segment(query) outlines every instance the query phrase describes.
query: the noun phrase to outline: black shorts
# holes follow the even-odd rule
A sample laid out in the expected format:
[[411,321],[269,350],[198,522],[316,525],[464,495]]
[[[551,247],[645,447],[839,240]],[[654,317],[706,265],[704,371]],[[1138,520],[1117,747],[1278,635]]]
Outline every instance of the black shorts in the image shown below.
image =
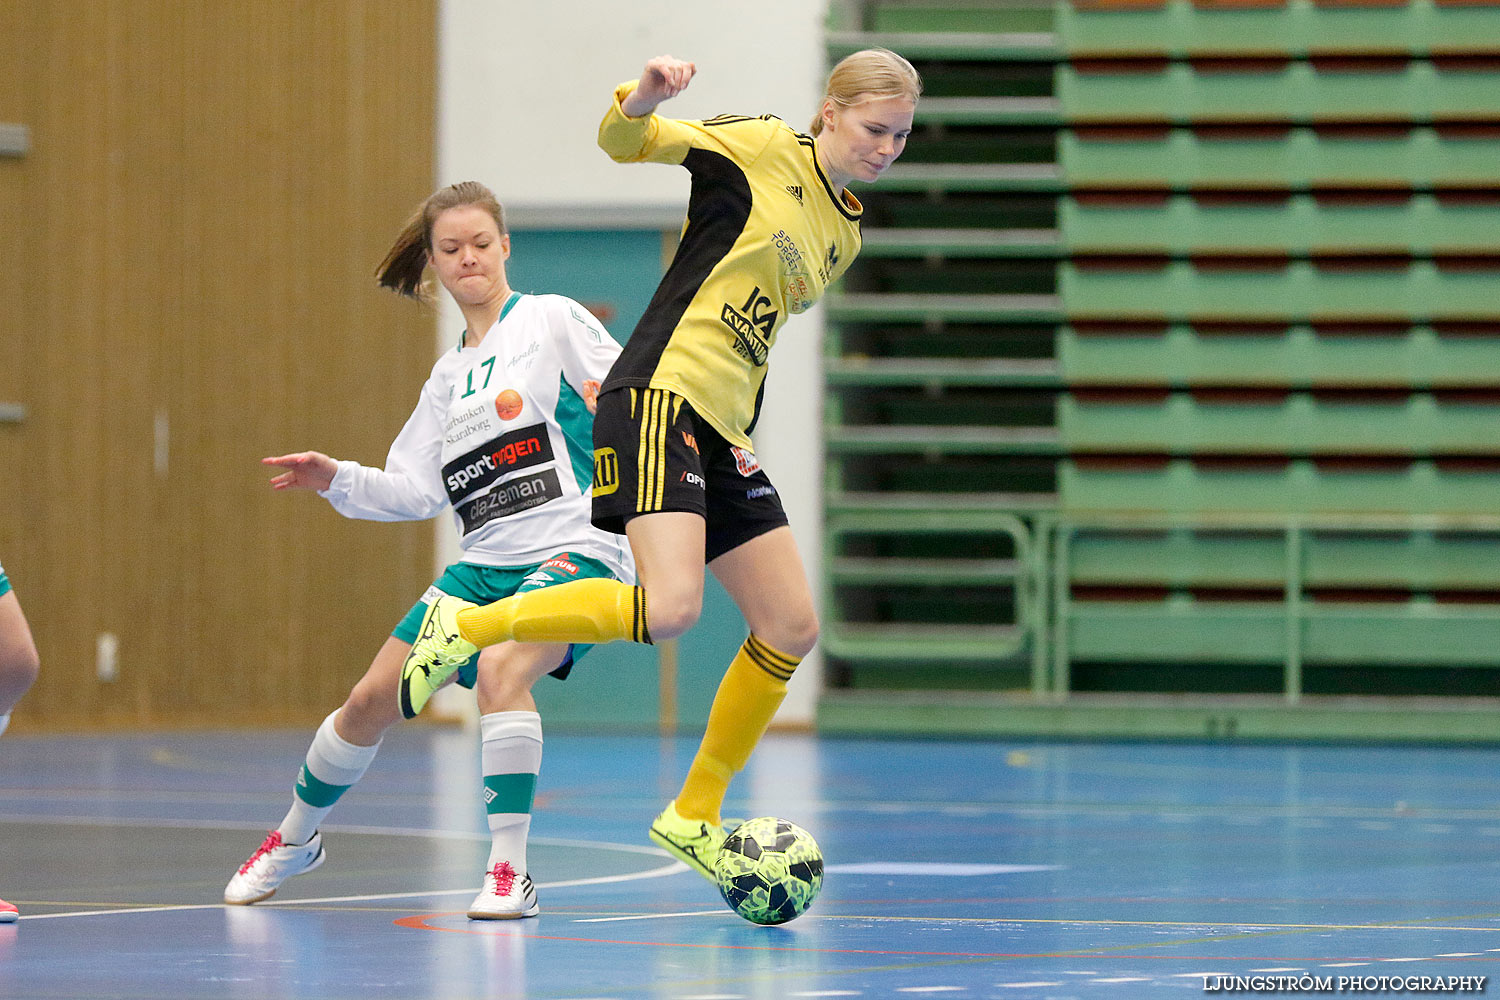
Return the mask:
[[664,390],[621,388],[599,396],[592,437],[595,442],[592,523],[602,530],[623,535],[627,521],[643,514],[669,511],[694,513],[706,519],[706,563],[756,537],[788,523],[776,490],[750,451],[732,446],[696,412],[685,398]]

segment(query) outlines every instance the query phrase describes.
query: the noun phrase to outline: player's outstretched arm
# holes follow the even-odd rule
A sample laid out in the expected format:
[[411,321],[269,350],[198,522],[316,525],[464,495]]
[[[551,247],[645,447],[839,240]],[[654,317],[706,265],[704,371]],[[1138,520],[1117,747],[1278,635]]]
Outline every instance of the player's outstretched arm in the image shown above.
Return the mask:
[[660,103],[678,95],[686,88],[696,72],[696,64],[663,54],[648,61],[643,69],[638,86],[621,104],[621,109],[627,117],[636,118],[651,114]]
[[280,467],[284,470],[270,480],[270,484],[274,490],[297,489],[308,489],[322,491],[329,489],[338,467],[337,461],[322,453],[309,451],[262,458],[262,464]]

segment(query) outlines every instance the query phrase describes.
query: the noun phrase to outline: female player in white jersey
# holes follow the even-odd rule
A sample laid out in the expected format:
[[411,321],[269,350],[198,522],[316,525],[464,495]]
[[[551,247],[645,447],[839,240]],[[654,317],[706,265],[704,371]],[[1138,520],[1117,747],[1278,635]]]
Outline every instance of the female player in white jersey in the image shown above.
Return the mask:
[[[426,519],[451,507],[461,534],[462,561],[450,566],[396,627],[342,707],[327,717],[316,734],[295,785],[291,810],[227,883],[224,902],[245,905],[269,897],[286,878],[320,866],[325,856],[317,827],[339,797],[365,773],[385,731],[411,709],[397,703],[398,677],[427,605],[442,594],[482,602],[585,577],[632,581],[633,563],[623,539],[591,527],[592,415],[597,390],[621,348],[583,306],[558,295],[521,295],[509,287],[504,266],[511,249],[501,207],[487,187],[469,181],[439,190],[415,214],[377,271],[382,286],[419,298],[425,266],[431,266],[467,321],[462,342],[437,360],[409,419],[390,449],[384,470],[305,451],[262,460],[283,470],[270,481],[274,489],[314,489],[345,516],[381,520]],[[482,888],[468,912],[472,919],[519,918],[539,912],[526,861],[526,841],[542,746],[541,722],[529,689],[545,673],[565,676],[587,647],[512,643],[487,648],[458,671],[459,682],[475,688],[481,714],[483,789],[493,842]]]
[[[10,720],[10,712],[36,679],[39,671],[39,656],[27,621],[4,569],[0,566],[0,734],[6,729]],[[0,923],[14,922],[20,915],[15,906],[0,899]]]
[[751,633],[727,669],[712,705],[704,738],[678,795],[651,825],[650,837],[707,878],[725,837],[720,814],[728,784],[747,760],[784,697],[793,671],[816,642],[818,626],[810,588],[776,490],[754,459],[750,436],[762,403],[768,356],[788,315],[807,310],[860,252],[862,207],[846,185],[875,180],[902,154],[922,85],[915,69],[897,53],[874,48],[855,53],[835,66],[808,134],[772,117],[726,116],[687,122],[656,115],[657,106],[681,92],[695,74],[694,64],[667,56],[649,60],[640,78],[617,87],[599,130],[599,145],[617,161],[681,164],[693,177],[688,214],[678,252],[601,392],[595,434],[594,523],[627,535],[639,566],[640,587],[593,579],[475,607],[455,598],[434,603],[402,674],[403,689],[428,690],[477,648],[504,641],[650,641],[679,636],[699,618],[706,561],[740,610]]

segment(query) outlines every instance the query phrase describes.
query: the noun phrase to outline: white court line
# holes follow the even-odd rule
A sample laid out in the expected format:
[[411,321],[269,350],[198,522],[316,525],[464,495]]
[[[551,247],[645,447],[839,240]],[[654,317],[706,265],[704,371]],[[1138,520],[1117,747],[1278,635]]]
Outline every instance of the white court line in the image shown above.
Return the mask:
[[[260,826],[216,820],[161,820],[82,817],[48,817],[37,821],[80,826],[255,830]],[[276,900],[255,904],[260,907],[311,905],[364,902],[474,894],[480,890],[478,886],[469,888]],[[415,828],[330,825],[324,828],[325,832],[487,842],[492,838],[487,832],[428,830]],[[611,884],[668,876],[688,869],[684,863],[673,859],[667,864],[640,872],[539,883],[537,889],[552,889],[590,885]],[[201,903],[119,908],[22,915],[24,921],[104,915],[169,912],[227,908],[224,903]],[[654,847],[570,839],[536,837],[529,840],[532,845],[582,847],[671,858],[664,850]]]
[[216,904],[191,904],[81,911],[43,914],[23,914],[19,920],[29,923],[33,921],[69,917],[84,917],[88,916],[183,911],[226,908],[224,903]]
[[[371,902],[410,898],[425,898],[459,895],[472,895],[480,890],[476,887],[442,890],[424,890],[394,893],[355,895],[299,899],[273,900],[254,904],[257,908],[317,905],[335,903]],[[23,915],[20,919],[27,921],[73,917],[214,909],[231,909],[225,903],[188,904],[136,907],[28,915]],[[618,883],[665,876],[687,870],[687,865],[675,860],[668,865],[632,874],[587,878],[537,884],[539,890],[588,885]]]
[[[76,816],[44,816],[18,820],[12,817],[0,819],[0,823],[54,824],[68,826],[121,827],[134,828],[265,831],[264,824],[237,821]],[[321,827],[323,832],[430,839],[439,839],[489,843],[493,836],[488,832],[345,824],[334,824]],[[531,837],[528,842],[537,846],[581,847],[671,857],[666,851],[658,847],[563,838]]]
[[[423,891],[300,899],[277,900],[255,905],[266,906],[289,906],[346,902],[364,902],[406,898],[472,894],[480,891],[478,886],[469,888],[431,891]],[[623,875],[601,876],[553,882],[537,883],[536,888],[540,890],[589,885],[612,884],[665,876],[689,870],[684,863],[675,860],[659,868]]]
[[967,863],[942,863],[878,861],[874,862],[844,863],[827,865],[824,870],[829,873],[891,875],[944,876],[977,876],[1001,874],[1015,874],[1062,870],[1064,866],[1054,865]]
[[[821,797],[807,801],[826,811],[843,811],[860,813],[924,814],[936,811],[979,816],[998,815],[1043,819],[1069,815],[1124,818],[1172,816],[1168,822],[1183,822],[1188,817],[1242,821],[1249,817],[1295,820],[1303,824],[1326,825],[1328,820],[1387,819],[1392,815],[1390,807],[1366,806],[1190,806],[1157,804],[1083,805],[1044,803],[1007,803],[983,801],[940,801],[928,802],[830,799]],[[127,790],[87,787],[41,789],[0,785],[0,801],[87,801],[100,803],[139,802],[240,805],[246,803],[285,802],[284,794],[275,792],[224,793],[202,792],[185,793],[163,789]],[[1398,818],[1401,823],[1470,820],[1495,820],[1500,814],[1496,808],[1419,807]],[[656,799],[619,798],[611,803],[619,807],[660,808]],[[17,815],[10,810],[0,824],[44,822],[51,818],[44,815]],[[393,794],[381,797],[392,802],[426,801],[422,796]],[[1500,827],[1483,827],[1477,832],[1492,836],[1500,835]]]
[[669,913],[636,915],[617,917],[574,919],[575,923],[615,922],[643,920],[723,914],[727,912],[723,907],[705,911],[692,911]]
[[[906,814],[941,812],[964,815],[1003,815],[1041,819],[1064,815],[1135,817],[1160,816],[1167,813],[1177,816],[1285,818],[1324,821],[1331,819],[1391,819],[1390,806],[1355,806],[1183,805],[1179,803],[1066,804],[1045,802],[1028,803],[964,800],[915,801],[907,800],[849,800],[819,796],[802,802],[825,810]],[[197,804],[211,803],[236,805],[251,802],[283,802],[285,793],[271,791],[223,793],[158,789],[127,790],[107,787],[86,786],[46,788],[0,785],[0,800],[38,801],[143,802]],[[1500,807],[1474,808],[1439,806],[1416,807],[1398,818],[1403,821],[1495,820],[1500,817]],[[610,801],[614,807],[646,809],[661,806],[657,799],[624,796]],[[426,802],[426,794],[383,794],[380,799],[392,802]],[[7,814],[0,822],[18,823],[42,820],[45,816]],[[1488,827],[1480,832],[1500,833],[1500,827]]]

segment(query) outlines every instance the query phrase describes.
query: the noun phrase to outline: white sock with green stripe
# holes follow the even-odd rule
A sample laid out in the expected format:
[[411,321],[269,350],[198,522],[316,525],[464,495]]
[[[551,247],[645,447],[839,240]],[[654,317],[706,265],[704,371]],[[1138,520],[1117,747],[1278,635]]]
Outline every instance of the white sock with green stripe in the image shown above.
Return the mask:
[[360,779],[376,755],[379,745],[359,746],[348,742],[338,735],[334,727],[337,710],[323,720],[312,742],[294,788],[292,807],[278,827],[284,844],[295,845],[306,843],[317,830],[323,819],[346,790]]
[[542,756],[542,733],[540,716],[537,712],[511,711],[486,714],[480,718],[484,799],[492,840],[489,867],[507,860],[517,873],[527,873],[526,845],[536,782]]

